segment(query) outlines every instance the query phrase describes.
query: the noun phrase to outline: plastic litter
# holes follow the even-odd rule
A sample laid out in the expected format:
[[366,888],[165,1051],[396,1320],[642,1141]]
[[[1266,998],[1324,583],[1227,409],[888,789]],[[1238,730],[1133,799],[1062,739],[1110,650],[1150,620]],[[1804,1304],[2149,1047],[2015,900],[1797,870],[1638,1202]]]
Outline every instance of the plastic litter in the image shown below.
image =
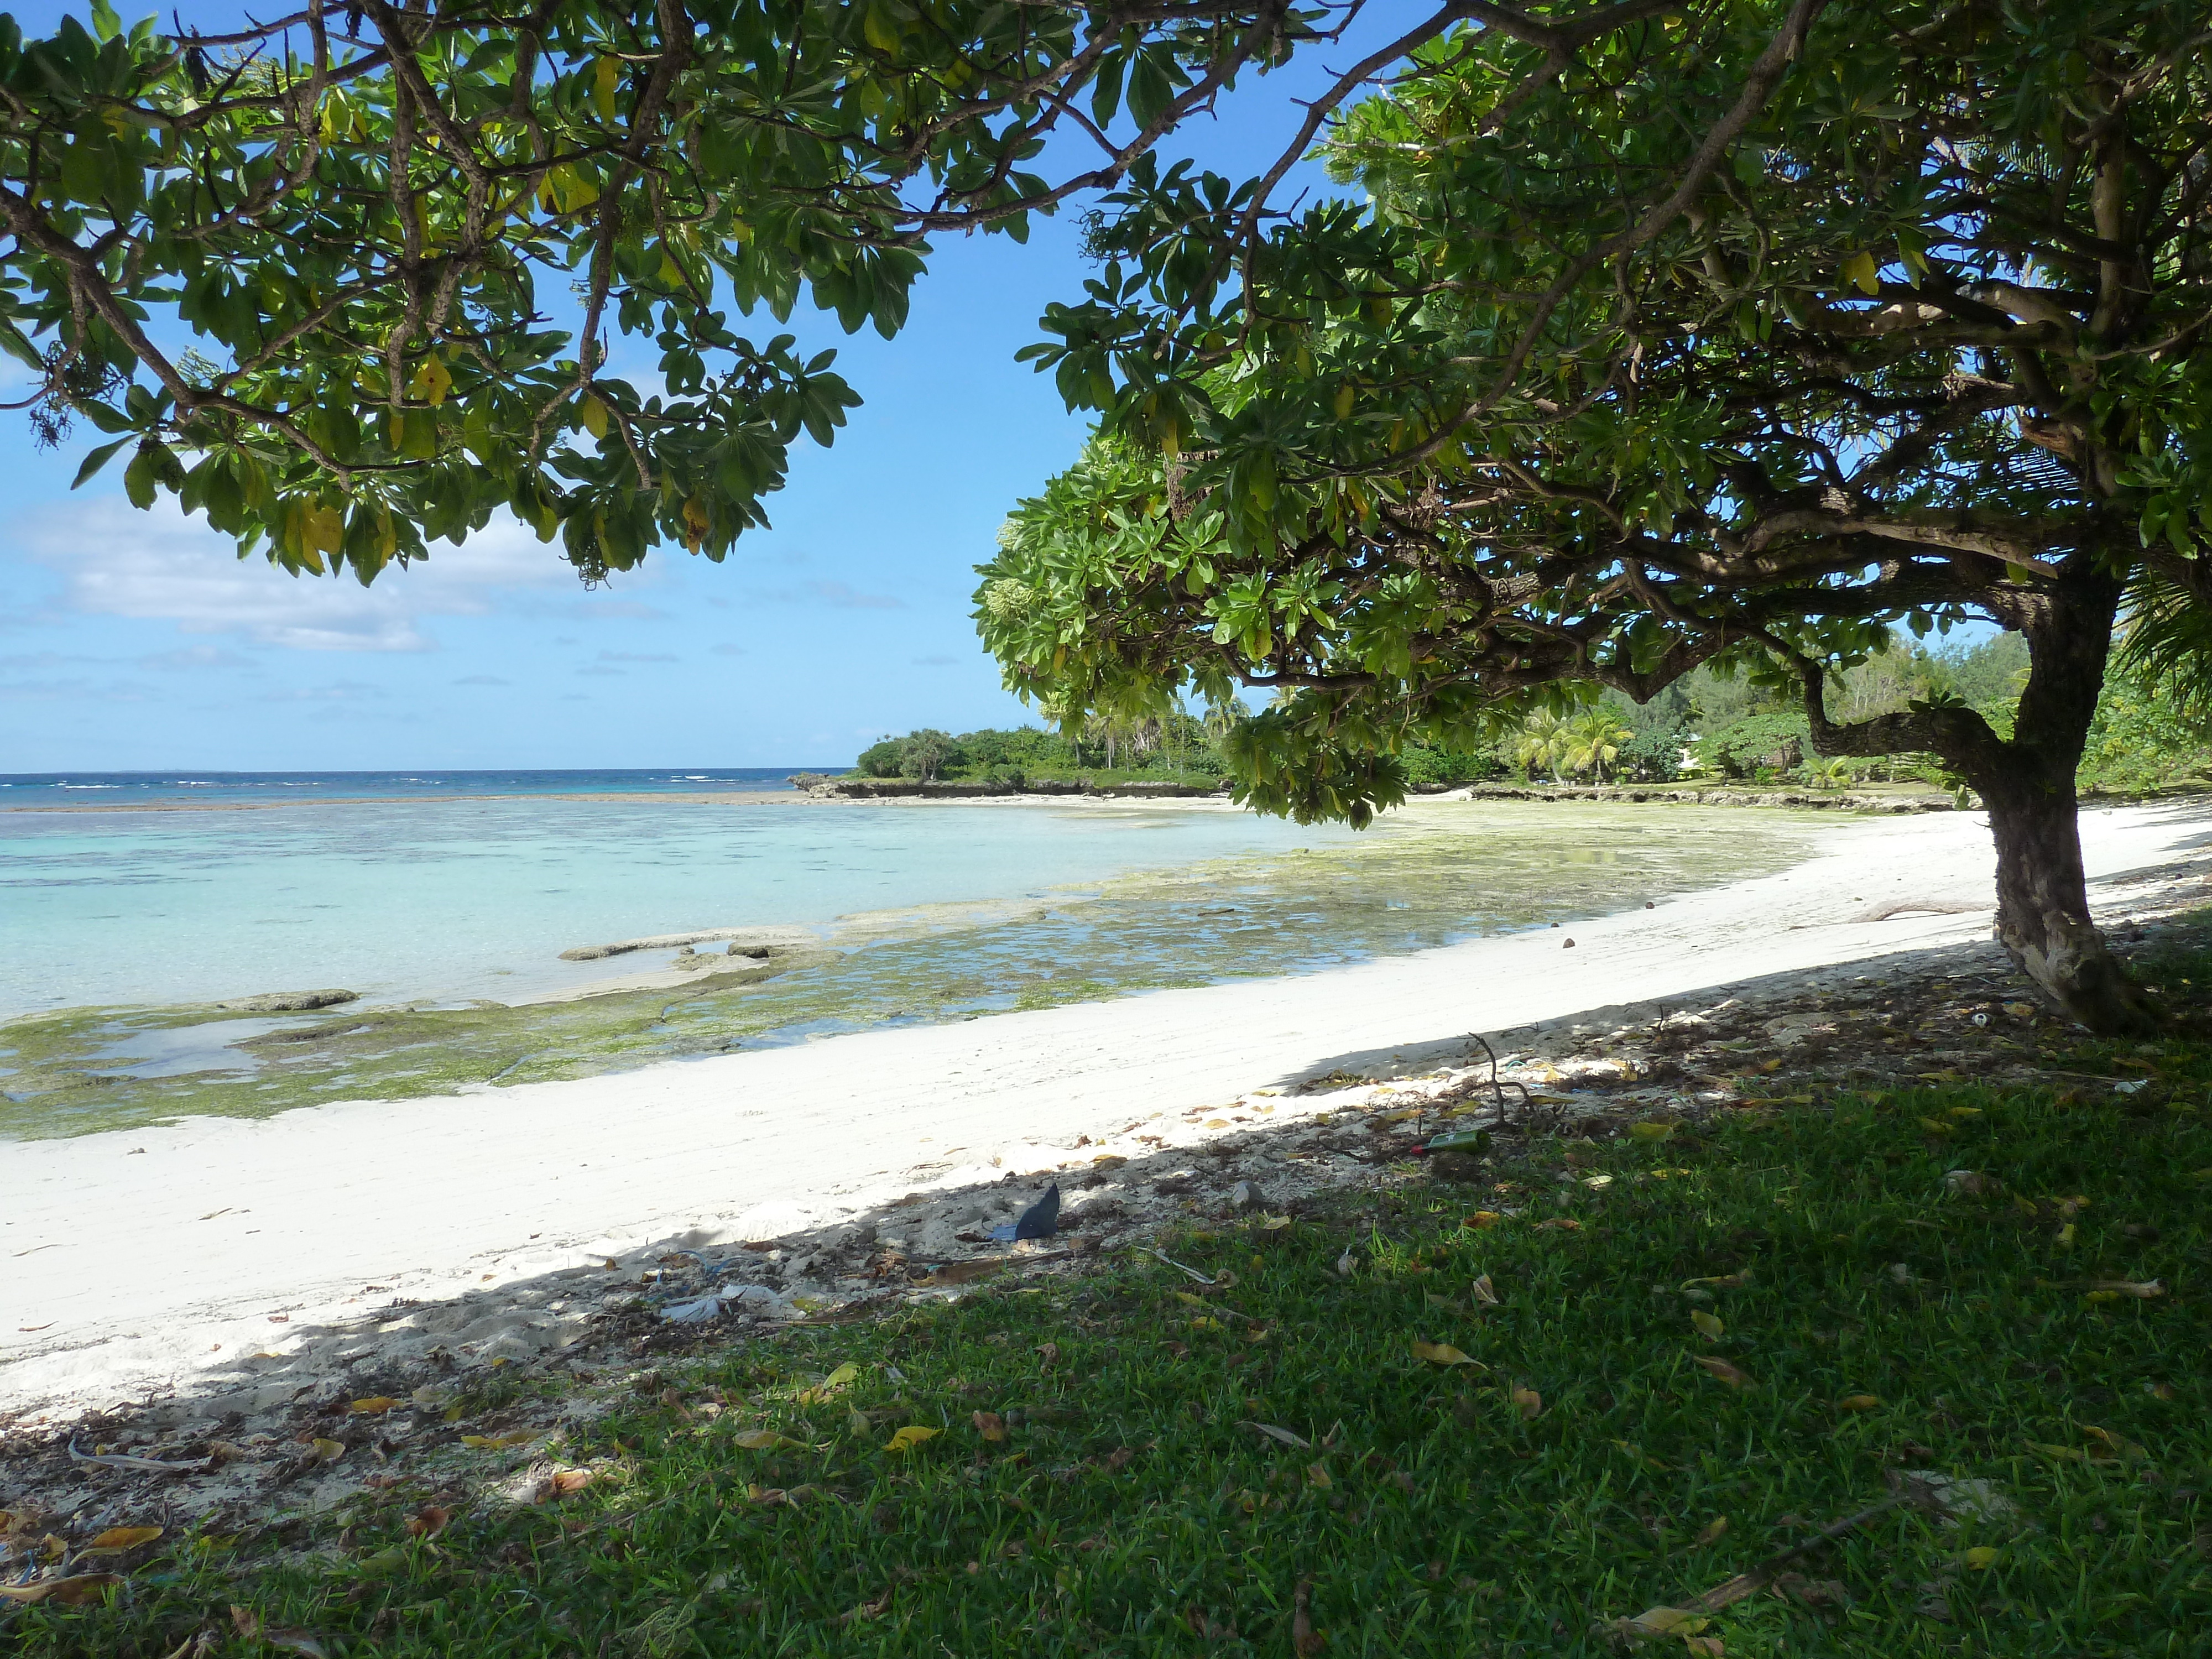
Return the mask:
[[727,1306],[750,1304],[764,1310],[781,1307],[783,1299],[775,1291],[759,1285],[727,1285],[696,1299],[665,1305],[660,1310],[663,1320],[673,1322],[704,1322],[718,1316]]
[[993,1228],[991,1237],[994,1241],[1002,1242],[1052,1237],[1057,1232],[1060,1200],[1060,1190],[1055,1181],[1044,1194],[1014,1222]]

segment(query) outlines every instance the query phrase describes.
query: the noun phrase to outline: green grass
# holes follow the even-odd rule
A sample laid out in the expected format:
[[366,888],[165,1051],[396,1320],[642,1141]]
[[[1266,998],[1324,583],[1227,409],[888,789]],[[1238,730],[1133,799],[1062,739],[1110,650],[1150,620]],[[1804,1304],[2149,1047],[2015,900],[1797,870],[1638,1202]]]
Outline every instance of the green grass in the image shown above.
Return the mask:
[[[333,1516],[254,1534],[167,1540],[114,1605],[0,1615],[0,1646],[27,1656],[166,1656],[232,1605],[374,1656],[1293,1654],[1292,1601],[1303,1580],[1328,1656],[1593,1655],[1613,1650],[1594,1625],[1686,1600],[1887,1493],[1886,1474],[1909,1470],[1992,1482],[2011,1512],[1958,1523],[1905,1506],[1792,1565],[1850,1600],[1815,1610],[1765,1591],[1720,1612],[1709,1629],[1734,1656],[1981,1655],[2065,1659],[2203,1653],[2212,1620],[2205,1284],[2212,1047],[2085,1044],[2075,1068],[2149,1079],[2142,1091],[2005,1093],[1963,1085],[1750,1113],[1662,1141],[1538,1146],[1477,1188],[1416,1185],[1355,1212],[1185,1233],[1168,1253],[1234,1285],[1209,1291],[1150,1257],[1126,1256],[1080,1277],[992,1287],[870,1324],[807,1329],[647,1376],[557,1455],[600,1473],[580,1493],[535,1507],[475,1498],[434,1540],[409,1540],[403,1524],[435,1487],[395,1487]],[[1415,1340],[1452,1343],[1486,1367],[1438,1367],[1412,1357]],[[738,1436],[766,1427],[811,1449],[746,1450]],[[2093,1291],[2096,1280],[2156,1280],[2157,1299]],[[1748,1281],[1698,1302],[1685,1282],[1740,1273]],[[848,1363],[858,1376],[817,1401],[801,1391]],[[909,1451],[884,1449],[901,1424],[941,1431]],[[1977,1195],[1946,1188],[1956,1168],[2002,1183]],[[1732,1389],[1693,1362],[1721,1358],[1751,1379]],[[975,1411],[1015,1423],[1000,1444],[978,1434]],[[1250,1423],[1285,1426],[1313,1447],[1282,1445]],[[1524,1418],[1513,1389],[1541,1395],[1540,1415]]]

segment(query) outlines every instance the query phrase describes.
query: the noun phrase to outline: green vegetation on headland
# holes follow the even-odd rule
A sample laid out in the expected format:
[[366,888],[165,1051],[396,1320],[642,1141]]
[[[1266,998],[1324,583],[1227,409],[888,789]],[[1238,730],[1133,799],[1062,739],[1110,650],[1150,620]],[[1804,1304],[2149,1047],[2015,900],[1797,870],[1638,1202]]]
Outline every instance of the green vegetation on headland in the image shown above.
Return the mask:
[[[1412,737],[1399,753],[1410,785],[1423,790],[1491,781],[1796,786],[1832,789],[1913,782],[1955,791],[1961,779],[1938,758],[1926,753],[1825,760],[1814,752],[1802,700],[1767,684],[1701,666],[1640,705],[1610,690],[1566,715],[1540,712],[1485,740],[1456,748]],[[1223,745],[1245,718],[1239,705],[1221,705],[1200,720],[1183,712],[1121,723],[1093,719],[1067,734],[1031,727],[952,734],[929,728],[879,740],[859,756],[853,771],[859,778],[1011,785],[1039,782],[1228,784],[1234,770]],[[1897,635],[1890,648],[1834,677],[1834,717],[1858,720],[1955,701],[2008,735],[2030,665],[2020,635],[2003,632],[1971,642],[1923,643]],[[2084,794],[2136,795],[2212,781],[2212,719],[2160,691],[2139,668],[2117,663],[2108,671],[2076,780]]]
[[[416,1417],[409,1443],[443,1445],[325,1510],[227,1509],[106,1559],[122,1587],[88,1586],[86,1604],[0,1610],[0,1638],[26,1659],[222,1652],[240,1628],[385,1659],[981,1655],[1124,1659],[1210,1653],[1304,1659],[1599,1659],[1622,1652],[1782,1659],[2188,1659],[2212,1620],[2212,1411],[2206,1376],[2212,1049],[2202,1031],[2154,1042],[2074,1040],[2049,1027],[2038,1063],[2073,1077],[2041,1088],[1948,1083],[1798,1098],[1789,1074],[1757,1079],[1769,1099],[1598,1141],[1505,1139],[1472,1183],[1416,1176],[1285,1218],[1196,1218],[1158,1244],[1210,1285],[1134,1249],[765,1338],[684,1341],[650,1368],[598,1376],[483,1373]],[[380,1429],[338,1403],[307,1431],[341,1456],[369,1459]],[[106,1477],[102,1526],[161,1521],[142,1477]],[[518,1422],[518,1404],[573,1393],[586,1406],[549,1439]],[[2138,964],[2165,984],[2212,974],[2199,949]]]

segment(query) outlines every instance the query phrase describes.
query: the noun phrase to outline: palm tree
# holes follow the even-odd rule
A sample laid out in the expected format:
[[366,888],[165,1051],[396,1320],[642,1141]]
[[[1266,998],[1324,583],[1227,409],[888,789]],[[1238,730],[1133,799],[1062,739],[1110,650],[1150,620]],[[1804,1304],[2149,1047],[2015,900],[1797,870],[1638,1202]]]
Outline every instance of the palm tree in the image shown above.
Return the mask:
[[1605,783],[1605,765],[1616,758],[1622,745],[1631,739],[1633,734],[1612,710],[1601,705],[1584,710],[1565,726],[1566,763],[1575,771],[1594,770],[1597,783]]
[[1553,711],[1539,709],[1528,716],[1514,744],[1514,759],[1533,773],[1539,766],[1550,773],[1554,782],[1564,782],[1560,769],[1565,760],[1570,742],[1567,720]]

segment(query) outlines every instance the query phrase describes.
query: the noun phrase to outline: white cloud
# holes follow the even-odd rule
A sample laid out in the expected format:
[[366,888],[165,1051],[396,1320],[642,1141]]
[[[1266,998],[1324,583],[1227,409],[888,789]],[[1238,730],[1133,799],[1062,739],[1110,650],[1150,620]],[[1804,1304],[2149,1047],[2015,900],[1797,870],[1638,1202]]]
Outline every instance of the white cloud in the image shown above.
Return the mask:
[[557,553],[511,520],[499,520],[462,545],[433,544],[428,560],[385,572],[369,589],[351,577],[292,576],[258,554],[240,561],[232,540],[165,504],[146,514],[112,497],[33,519],[24,538],[32,556],[64,577],[63,607],[85,614],[172,620],[187,634],[239,635],[258,642],[301,650],[392,652],[431,648],[420,624],[428,617],[485,614],[509,590],[574,587],[576,574]]

